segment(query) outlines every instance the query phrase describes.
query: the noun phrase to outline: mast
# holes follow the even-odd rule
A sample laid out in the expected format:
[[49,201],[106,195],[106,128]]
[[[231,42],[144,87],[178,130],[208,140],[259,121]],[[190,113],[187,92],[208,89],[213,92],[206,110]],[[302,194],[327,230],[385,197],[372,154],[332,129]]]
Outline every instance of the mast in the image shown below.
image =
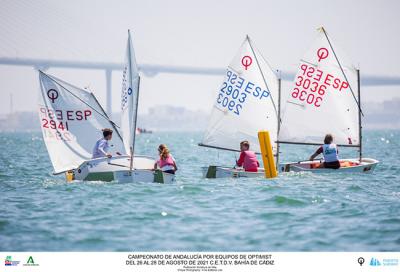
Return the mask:
[[[257,66],[261,74],[265,85],[268,91],[270,92],[270,90],[269,88],[263,72],[261,68],[256,54],[249,36],[247,34],[246,39],[247,39],[253,54],[257,64]],[[276,114],[278,118],[278,115],[275,103],[271,95],[270,97]]]
[[360,82],[360,70],[358,69],[356,69],[357,73],[357,82],[358,98],[359,112],[358,110],[359,128],[359,160],[361,164],[362,154],[362,126],[361,107],[361,103]]
[[[278,101],[279,99],[278,106],[278,111],[277,109],[274,101],[271,94],[271,96],[270,96],[272,104],[274,108],[278,121],[278,127],[277,136],[279,135],[280,123],[280,106],[281,86],[281,80],[279,76],[278,83]],[[247,39],[257,64],[257,66],[261,74],[265,85],[268,91],[270,92],[268,85],[263,72],[261,68],[255,51],[253,47],[249,36],[247,34],[246,39]],[[275,156],[276,156],[276,167],[280,167],[278,166],[279,158],[279,143],[277,143],[277,152]]]
[[352,88],[341,64],[336,54],[335,50],[334,50],[329,38],[324,28],[325,27],[321,27],[322,30],[325,36],[332,51],[336,60],[343,75],[345,79],[348,83],[349,87],[353,97],[356,102],[359,109],[360,114],[364,115],[361,109],[360,101],[358,99],[358,102],[355,96]]
[[[132,133],[131,137],[133,138],[132,145],[130,148],[130,171],[132,171],[133,167],[133,163],[134,151],[135,143],[136,129],[138,106],[139,96],[140,80],[140,76],[138,76],[137,90],[136,88],[137,93],[136,97],[135,106],[134,118],[133,129],[131,129],[131,133]],[[129,42],[128,51],[128,58],[130,75],[129,76],[129,86],[133,89],[134,87],[133,82],[134,80],[132,74],[132,54],[131,50],[132,44],[130,31],[128,28],[128,38]]]
[[[278,139],[280,129],[281,117],[280,119],[281,107],[281,77],[279,74],[278,83],[278,122],[277,139]],[[277,142],[277,146],[276,161],[276,166],[278,170],[279,168],[279,158],[280,146],[279,142]]]
[[140,77],[138,77],[138,82],[137,95],[135,111],[135,119],[133,131],[132,138],[133,136],[133,142],[131,148],[130,146],[131,152],[130,170],[131,171],[132,171],[133,165],[133,158],[135,142],[136,131],[137,123],[137,117],[138,107],[139,95],[140,81]]

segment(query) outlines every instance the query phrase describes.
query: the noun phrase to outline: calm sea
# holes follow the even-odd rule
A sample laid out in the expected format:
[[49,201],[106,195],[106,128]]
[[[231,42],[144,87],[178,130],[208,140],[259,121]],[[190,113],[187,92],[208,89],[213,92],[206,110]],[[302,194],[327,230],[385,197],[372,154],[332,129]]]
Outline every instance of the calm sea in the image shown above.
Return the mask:
[[[79,182],[67,184],[62,176],[51,176],[52,168],[40,133],[0,133],[1,152],[0,159],[0,206],[0,251],[165,251],[328,251],[400,251],[400,131],[366,131],[364,135],[364,155],[381,161],[373,174],[346,175],[342,174],[319,175],[302,173],[281,174],[277,179],[223,179],[207,180],[201,178],[201,166],[212,164],[234,165],[235,157],[233,153],[197,147],[202,133],[157,133],[139,136],[136,148],[140,154],[156,155],[158,143],[167,143],[179,165],[175,184],[126,184],[95,182]],[[313,151],[314,147],[283,146],[282,160],[295,160],[306,159]],[[354,150],[342,148],[339,153],[342,157],[357,156]]]

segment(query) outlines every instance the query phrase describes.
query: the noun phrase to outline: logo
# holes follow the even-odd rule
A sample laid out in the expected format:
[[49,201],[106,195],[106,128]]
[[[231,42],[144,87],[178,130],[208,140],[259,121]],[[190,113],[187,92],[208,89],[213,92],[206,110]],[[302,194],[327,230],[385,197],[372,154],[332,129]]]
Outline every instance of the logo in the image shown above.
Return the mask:
[[328,49],[324,48],[319,48],[317,52],[317,55],[319,59],[318,58],[318,62],[319,62],[323,59],[327,58],[329,54],[329,53]]
[[383,262],[383,266],[398,266],[399,264],[399,259],[383,259],[382,264]]
[[5,266],[16,266],[21,262],[19,261],[13,261],[11,256],[7,256],[5,260]]
[[57,91],[55,89],[51,89],[47,91],[47,95],[48,97],[52,102],[53,104],[55,101],[58,97],[59,96]]
[[251,57],[246,55],[246,56],[243,57],[241,61],[242,64],[245,68],[246,71],[247,69],[252,63],[252,59]]
[[29,256],[29,257],[26,263],[22,265],[25,266],[39,266],[39,264],[35,263],[35,262],[32,256]]
[[376,258],[371,258],[370,265],[371,266],[381,266],[381,265],[380,261]]
[[364,263],[365,261],[366,260],[362,257],[359,257],[361,258],[357,258],[359,259],[357,260],[361,267]]

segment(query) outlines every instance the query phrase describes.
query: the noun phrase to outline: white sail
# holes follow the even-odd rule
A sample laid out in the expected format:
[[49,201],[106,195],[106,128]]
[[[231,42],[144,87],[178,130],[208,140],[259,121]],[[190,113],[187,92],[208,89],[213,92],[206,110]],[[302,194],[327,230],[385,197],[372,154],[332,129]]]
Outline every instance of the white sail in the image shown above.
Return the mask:
[[260,53],[253,45],[250,39],[247,36],[238,52],[231,62],[226,72],[222,86],[218,91],[217,98],[213,107],[210,119],[202,141],[201,145],[231,150],[239,150],[239,143],[244,140],[250,141],[251,149],[257,152],[260,152],[258,137],[258,131],[263,130],[269,130],[275,154],[276,150],[276,145],[278,125],[277,107],[278,95],[278,80],[275,74]]
[[121,131],[125,150],[126,154],[133,155],[134,149],[135,138],[136,128],[137,112],[139,92],[139,88],[140,78],[138,73],[138,69],[132,44],[130,32],[128,30],[128,40],[127,44],[125,65],[123,71],[122,89],[121,96]]
[[333,46],[332,41],[327,35],[322,27],[319,32],[316,40],[310,49],[300,61],[295,79],[292,88],[291,88],[282,113],[282,121],[280,129],[279,138],[279,142],[315,144],[320,144],[323,140],[325,135],[329,133],[333,134],[335,143],[348,146],[359,146],[360,142],[359,135],[359,105],[357,99],[357,70],[346,62],[343,55]]
[[[92,93],[85,91],[47,74],[40,72],[39,77],[41,88],[39,103],[39,114],[43,136],[55,173],[59,173],[76,168],[84,161],[92,158],[92,151],[96,141],[102,137],[102,128],[113,128],[113,123],[110,122],[106,114]],[[117,151],[121,151],[122,145],[122,141],[117,131],[114,126],[115,133],[112,140],[113,150]]]

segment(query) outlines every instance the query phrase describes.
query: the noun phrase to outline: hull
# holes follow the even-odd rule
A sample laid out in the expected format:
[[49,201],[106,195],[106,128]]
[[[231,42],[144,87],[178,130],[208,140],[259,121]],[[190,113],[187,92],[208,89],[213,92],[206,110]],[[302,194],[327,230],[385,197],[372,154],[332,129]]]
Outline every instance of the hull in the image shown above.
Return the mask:
[[244,177],[251,178],[260,177],[264,177],[264,169],[260,168],[259,167],[258,172],[247,172],[242,169],[235,169],[230,167],[216,166],[210,166],[206,167],[202,167],[203,177],[204,178],[239,178]]
[[99,158],[86,161],[81,164],[78,168],[73,170],[73,179],[87,181],[117,181],[121,183],[144,182],[149,182],[170,183],[174,181],[174,175],[162,172],[158,170],[152,170],[154,166],[155,160],[149,157],[141,156],[135,156],[133,162],[133,168],[130,172],[130,156],[117,156],[119,157],[107,158]]
[[301,172],[324,173],[372,173],[379,161],[369,158],[362,158],[360,163],[359,159],[346,159],[340,160],[341,166],[339,169],[319,168],[317,167],[324,161],[310,161],[298,162],[284,163],[279,165],[280,172]]
[[174,182],[175,180],[175,175],[167,173],[165,173],[159,170],[154,171],[150,170],[144,170],[136,169],[138,170],[131,171],[127,170],[115,171],[114,174],[114,180],[118,181],[120,183],[149,182],[150,183],[152,182],[169,184]]

